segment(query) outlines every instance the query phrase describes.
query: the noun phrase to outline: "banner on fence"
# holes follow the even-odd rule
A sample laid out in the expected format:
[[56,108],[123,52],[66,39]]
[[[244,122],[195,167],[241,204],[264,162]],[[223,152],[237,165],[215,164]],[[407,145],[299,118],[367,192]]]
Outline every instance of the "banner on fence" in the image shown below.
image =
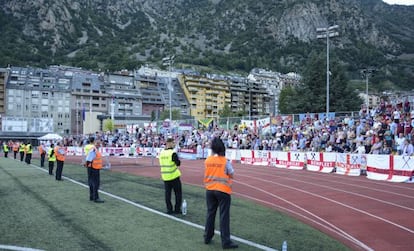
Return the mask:
[[336,173],[339,174],[350,176],[359,176],[361,172],[361,162],[362,156],[359,154],[355,154],[337,153],[336,158]]
[[395,182],[404,182],[408,181],[413,174],[414,168],[414,158],[409,156],[380,155],[367,155],[367,178],[375,180],[381,180]]
[[305,153],[303,152],[277,152],[276,160],[274,164],[274,166],[278,167],[279,168],[286,168],[296,170],[300,170],[304,168],[305,160]]
[[306,169],[312,171],[316,171],[326,173],[331,173],[333,170],[335,166],[336,158],[336,153],[328,152],[307,152],[306,156],[307,158],[307,164]]

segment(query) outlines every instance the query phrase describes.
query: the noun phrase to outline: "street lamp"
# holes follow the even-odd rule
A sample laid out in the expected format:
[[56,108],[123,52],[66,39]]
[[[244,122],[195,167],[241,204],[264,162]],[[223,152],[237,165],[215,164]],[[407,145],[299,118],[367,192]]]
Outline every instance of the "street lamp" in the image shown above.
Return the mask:
[[361,70],[361,74],[362,74],[364,78],[365,76],[366,84],[366,107],[368,113],[369,111],[369,104],[368,87],[369,82],[368,80],[371,75],[373,71],[373,69],[369,68],[367,69],[365,69]]
[[326,38],[326,47],[327,45],[326,54],[327,52],[326,57],[327,58],[326,65],[326,115],[328,120],[329,118],[329,75],[331,74],[329,70],[329,39],[330,37],[334,37],[339,35],[339,34],[336,30],[340,27],[337,25],[327,27],[323,28],[318,28],[315,30],[319,33],[317,36],[318,39],[322,39]]
[[168,86],[169,94],[169,116],[170,122],[171,124],[172,118],[172,89],[173,91],[171,76],[171,69],[174,62],[175,55],[167,57],[164,57],[162,60],[164,65],[168,66],[169,78]]

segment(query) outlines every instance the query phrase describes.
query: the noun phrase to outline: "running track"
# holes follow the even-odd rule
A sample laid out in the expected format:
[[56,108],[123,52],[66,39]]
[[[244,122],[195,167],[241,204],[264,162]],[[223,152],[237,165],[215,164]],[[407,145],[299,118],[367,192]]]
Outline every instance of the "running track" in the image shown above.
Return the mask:
[[[301,170],[294,170],[248,165],[234,163],[235,177],[233,187],[233,195],[241,198],[245,198],[268,207],[284,212],[300,220],[341,241],[354,250],[414,250],[414,184],[403,184],[369,180],[365,177],[350,177],[334,174],[326,174]],[[159,178],[159,169],[152,166],[158,164],[157,159],[145,158],[136,159],[111,157],[112,171],[126,172],[137,175]],[[204,160],[182,160],[182,182],[190,185],[202,186]]]

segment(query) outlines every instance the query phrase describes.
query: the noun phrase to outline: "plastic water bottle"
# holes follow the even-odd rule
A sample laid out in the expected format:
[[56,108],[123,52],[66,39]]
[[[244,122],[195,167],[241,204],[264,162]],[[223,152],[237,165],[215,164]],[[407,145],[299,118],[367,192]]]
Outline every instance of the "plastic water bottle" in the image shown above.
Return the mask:
[[182,215],[186,215],[187,213],[187,203],[185,199],[184,198],[182,205]]
[[283,241],[282,248],[281,250],[283,251],[287,251],[287,241],[285,241],[287,240]]

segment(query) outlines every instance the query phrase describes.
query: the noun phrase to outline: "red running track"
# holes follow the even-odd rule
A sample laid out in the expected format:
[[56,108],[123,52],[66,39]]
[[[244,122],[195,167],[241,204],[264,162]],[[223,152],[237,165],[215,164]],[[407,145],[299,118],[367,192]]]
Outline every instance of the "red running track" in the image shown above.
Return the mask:
[[[354,250],[414,250],[414,184],[396,183],[369,180],[365,177],[351,177],[335,174],[326,174],[302,170],[292,170],[270,167],[236,164],[235,165],[235,177],[233,186],[234,196],[248,199],[263,205],[286,213],[302,221],[339,240]],[[156,178],[160,177],[157,159],[145,158],[136,159],[111,157],[112,170]],[[193,185],[202,186],[204,160],[182,160],[182,182]]]

